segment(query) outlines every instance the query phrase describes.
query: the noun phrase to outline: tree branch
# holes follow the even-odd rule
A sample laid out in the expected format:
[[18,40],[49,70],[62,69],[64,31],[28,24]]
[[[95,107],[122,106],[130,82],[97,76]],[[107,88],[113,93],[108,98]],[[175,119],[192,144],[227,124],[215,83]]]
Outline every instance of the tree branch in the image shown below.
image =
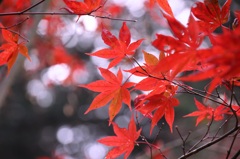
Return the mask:
[[190,152],[185,154],[186,155],[183,155],[177,159],[184,159],[193,155],[206,148],[211,146],[220,141],[221,141],[233,133],[239,130],[240,129],[240,125],[238,125],[238,126],[229,131],[220,137],[215,140],[209,142],[197,148]]

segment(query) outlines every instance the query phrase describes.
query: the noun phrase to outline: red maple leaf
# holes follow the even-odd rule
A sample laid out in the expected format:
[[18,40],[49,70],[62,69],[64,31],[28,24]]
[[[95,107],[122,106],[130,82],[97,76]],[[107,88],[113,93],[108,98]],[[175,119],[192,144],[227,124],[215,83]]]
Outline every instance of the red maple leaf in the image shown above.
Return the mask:
[[199,27],[196,21],[192,15],[189,16],[188,24],[187,27],[186,27],[178,21],[178,20],[171,16],[164,14],[164,16],[167,20],[170,28],[174,36],[175,37],[158,34],[157,35],[157,39],[152,42],[153,46],[160,50],[165,52],[169,54],[182,53],[184,52],[196,50],[200,45],[203,39],[204,35],[205,34],[199,34],[201,33],[199,29]]
[[195,111],[189,114],[184,116],[185,117],[190,117],[195,116],[197,117],[196,126],[203,120],[207,118],[208,119],[212,119],[216,121],[222,120],[224,116],[224,114],[228,114],[229,112],[229,108],[226,107],[222,105],[217,106],[215,109],[208,106],[205,106],[201,103],[195,99],[194,98],[195,102],[196,107],[197,105],[198,111]]
[[233,30],[223,29],[223,34],[215,35],[211,35],[210,37],[212,45],[212,47],[211,48],[203,49],[197,51],[198,58],[200,59],[201,63],[201,67],[200,67],[193,73],[187,76],[179,78],[180,79],[186,81],[198,81],[213,78],[213,79],[209,87],[209,92],[210,92],[217,86],[223,83],[230,83],[230,85],[234,82],[232,81],[237,81],[240,76],[240,64],[239,66],[240,55],[239,53],[240,47],[238,44],[240,41],[240,26],[235,26],[237,27]]
[[192,15],[190,15],[189,19],[188,26],[186,27],[173,17],[164,14],[164,15],[167,20],[174,37],[160,34],[157,34],[157,39],[152,42],[152,45],[165,54],[165,57],[161,59],[152,72],[162,72],[162,73],[171,71],[171,76],[169,77],[173,78],[179,73],[185,71],[196,69],[197,65],[199,62],[198,56],[197,54],[197,50],[203,40],[204,34],[201,34],[198,25]]
[[111,101],[109,108],[109,111],[110,123],[116,115],[117,115],[121,108],[122,104],[122,102],[129,106],[129,108],[131,108],[130,104],[131,100],[130,93],[127,88],[133,87],[134,83],[130,82],[126,82],[122,84],[123,75],[121,70],[118,71],[117,76],[116,76],[111,72],[108,70],[103,68],[99,68],[101,74],[105,80],[99,80],[86,85],[81,85],[81,87],[84,87],[90,90],[97,92],[102,92],[96,96],[89,107],[85,114],[91,111],[92,110],[97,109],[104,106],[109,102]]
[[116,65],[121,62],[122,59],[127,55],[132,55],[136,52],[135,51],[139,46],[142,43],[143,39],[138,40],[132,43],[130,43],[131,41],[131,35],[129,29],[124,21],[123,24],[120,30],[119,35],[119,39],[116,37],[109,31],[105,28],[103,28],[102,33],[102,38],[105,44],[106,44],[111,47],[109,48],[103,49],[90,54],[89,55],[93,56],[97,56],[103,58],[109,59],[113,59],[110,63],[108,67],[109,68],[110,68]]
[[[19,52],[30,60],[30,58],[28,54],[28,50],[24,43],[18,43],[19,39],[19,35],[17,34],[12,33],[9,31],[5,29],[2,29],[2,33],[3,39],[5,39],[7,43],[2,44],[0,47],[0,50],[3,52],[0,52],[0,65],[3,65],[7,63],[8,68],[8,72],[10,71],[17,58]],[[3,28],[4,28],[2,24],[0,24],[0,27]]]
[[127,72],[130,72],[135,75],[138,76],[146,77],[135,85],[134,89],[140,90],[143,91],[150,91],[149,95],[147,96],[153,96],[151,95],[159,94],[165,91],[166,89],[165,85],[169,85],[169,82],[165,80],[164,79],[163,81],[164,77],[169,77],[169,72],[165,72],[155,71],[161,58],[165,58],[160,56],[162,56],[160,52],[159,58],[158,60],[158,58],[152,54],[149,53],[145,51],[143,51],[144,58],[145,62],[143,66],[136,67],[130,70],[127,70]]
[[[177,89],[177,87],[172,85],[166,85],[159,86],[158,89],[155,89],[152,91],[142,99],[139,101],[135,107],[139,112],[148,117],[152,117],[150,119],[152,120],[151,125],[150,133],[152,133],[152,131],[155,126],[162,117],[165,116],[166,121],[168,124],[170,128],[170,129],[172,133],[172,127],[174,119],[174,107],[178,105],[179,105],[179,103],[178,99],[174,98],[175,93]],[[150,114],[153,113],[153,115]]]
[[173,17],[174,17],[172,10],[168,2],[168,0],[157,0],[158,5],[162,8],[163,12],[164,12]]
[[78,15],[86,14],[90,14],[100,8],[101,4],[101,0],[84,0],[84,2],[80,2],[72,0],[63,0],[65,3],[69,8],[63,8],[70,12]]
[[148,112],[148,110],[142,109],[138,109],[142,107],[140,106],[146,106],[142,104],[139,104],[145,99],[146,95],[145,94],[141,94],[137,96],[134,100],[134,106],[136,110],[140,112],[143,116],[148,118],[151,119],[152,119],[153,116],[151,112]]
[[227,0],[221,9],[218,2],[218,0],[204,0],[204,4],[203,2],[198,2],[194,5],[197,5],[191,9],[191,11],[194,15],[196,17],[201,21],[198,21],[198,22],[202,31],[208,31],[212,32],[213,31],[218,27],[227,22],[230,14],[230,9],[231,1],[233,0]]
[[141,129],[137,131],[135,123],[133,117],[132,117],[128,126],[128,129],[124,128],[119,128],[117,124],[113,122],[112,122],[114,133],[117,135],[115,136],[109,136],[98,140],[98,142],[99,142],[108,146],[114,146],[114,148],[109,151],[105,158],[108,159],[116,158],[117,157],[124,153],[125,153],[124,158],[125,159],[127,159],[133,150],[135,145],[137,145],[137,144],[136,140],[138,139],[140,135]]
[[169,77],[170,71],[163,72],[157,71],[156,72],[159,62],[165,58],[160,52],[159,57],[159,59],[153,55],[144,51],[143,51],[145,62],[146,62],[144,66],[140,66],[132,69],[128,71],[138,76],[143,76],[147,77],[145,78],[138,83],[136,85],[134,89],[137,89],[143,91],[151,91],[146,95],[142,95],[136,98],[134,103],[135,109],[141,113],[152,120],[150,132],[151,133],[153,129],[160,119],[164,116],[170,128],[170,129],[172,133],[172,126],[174,119],[174,107],[178,105],[179,101],[175,98],[174,99],[175,92],[176,94],[177,87],[169,83],[169,81],[165,80],[164,79],[164,78]]

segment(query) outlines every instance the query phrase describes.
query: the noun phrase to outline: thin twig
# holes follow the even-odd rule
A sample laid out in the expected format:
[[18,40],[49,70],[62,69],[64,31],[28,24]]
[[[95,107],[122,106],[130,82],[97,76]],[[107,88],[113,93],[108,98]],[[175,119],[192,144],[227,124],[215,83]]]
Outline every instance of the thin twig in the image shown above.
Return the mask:
[[220,124],[220,126],[215,134],[212,139],[212,141],[215,139],[222,128],[233,116],[232,114],[231,116],[226,119],[222,124],[221,126]]
[[[182,146],[183,154],[184,156],[186,152],[185,149],[186,139],[183,139],[183,137],[180,132],[178,128],[178,126],[174,127],[176,128],[177,132],[179,135],[182,141]],[[189,134],[187,137],[188,139]]]
[[95,9],[88,13],[84,14],[76,14],[72,12],[42,12],[27,12],[37,6],[47,0],[42,0],[40,1],[35,4],[34,4],[31,6],[19,12],[12,12],[4,13],[0,13],[0,16],[7,16],[24,15],[77,15],[79,16],[86,15],[98,18],[105,19],[120,21],[136,22],[138,20],[126,19],[118,18],[114,18],[106,16],[93,15],[92,13],[93,13],[99,10],[106,2],[106,0],[103,5],[101,5]]
[[19,15],[23,14],[28,11],[32,9],[45,1],[46,0],[42,0],[34,4],[26,9],[23,10],[19,12],[21,14]]
[[231,95],[229,106],[229,107],[231,110],[236,120],[235,125],[236,128],[238,125],[238,117],[236,111],[233,109],[232,104],[235,92],[234,91],[234,81],[232,81],[232,85],[231,92],[232,90]]
[[7,29],[8,30],[9,29],[17,26],[20,25],[29,19],[29,17],[28,17],[23,20],[17,23],[7,27],[0,27],[0,29]]
[[10,12],[6,13],[0,13],[0,16],[8,16],[23,15],[30,15],[28,16],[35,15],[53,15],[51,16],[56,15],[76,15],[81,16],[86,15],[91,16],[97,18],[106,19],[120,21],[136,22],[137,22],[137,20],[127,19],[119,18],[115,18],[106,16],[102,16],[89,14],[77,14],[66,12],[23,12],[25,13],[19,12]]
[[236,138],[240,131],[240,129],[239,129],[234,136],[233,140],[232,141],[228,151],[227,150],[227,154],[226,159],[228,159],[231,153],[231,151],[233,147],[234,143],[236,140]]
[[158,150],[159,150],[159,151],[163,158],[164,157],[166,159],[168,158],[163,154],[163,153],[160,148],[155,145],[148,142],[145,136],[140,135],[140,136],[144,142],[137,142],[140,143],[147,144],[149,146],[150,150],[150,155],[151,157],[150,158],[152,159],[153,155],[152,152],[152,148],[154,148]]
[[206,149],[206,148],[211,146],[219,142],[220,141],[221,141],[233,133],[240,129],[240,125],[236,126],[238,127],[235,127],[220,137],[213,141],[211,141],[201,146],[186,154],[181,156],[182,157],[177,158],[180,159],[184,159],[193,155],[204,149]]
[[210,122],[207,126],[207,130],[200,140],[191,147],[188,151],[189,152],[193,151],[197,145],[198,145],[203,141],[205,140],[207,135],[209,134],[210,128],[213,122],[214,118],[214,112],[212,112],[212,117]]
[[[151,145],[144,136],[140,135],[141,139],[143,140],[145,144],[147,144],[150,150],[150,158],[152,159],[153,156],[152,151],[152,146]],[[140,143],[139,141],[138,143]]]
[[137,71],[135,72],[138,73],[142,73],[142,74],[147,76],[151,78],[154,78],[160,80],[164,80],[169,82],[182,88],[190,94],[197,95],[201,97],[205,98],[221,105],[223,105],[227,107],[228,107],[228,104],[220,102],[213,98],[206,96],[205,95],[195,91],[194,90],[189,88],[183,84],[178,83],[174,81],[168,79],[162,74],[163,77],[159,78],[161,77],[157,77],[150,74],[141,66],[135,58],[132,58],[136,63],[145,73]]
[[[21,34],[19,32],[9,29],[5,29],[7,30],[15,34],[16,34],[27,42],[29,42],[29,40]],[[5,28],[0,28],[0,29],[4,29]]]
[[22,24],[23,23],[29,19],[29,17],[26,18],[18,23],[15,24],[7,27],[0,27],[0,29],[4,29],[9,31],[15,34],[16,34],[23,39],[28,42],[29,42],[29,40],[18,32],[15,31],[10,29],[11,28],[15,27]]
[[153,141],[153,143],[156,142],[156,141],[158,138],[162,129],[162,128],[165,124],[163,122],[161,127],[158,126],[158,132],[156,136]]
[[226,104],[228,104],[226,101],[226,99],[222,99],[219,92],[217,88],[216,87],[217,98],[219,99]]

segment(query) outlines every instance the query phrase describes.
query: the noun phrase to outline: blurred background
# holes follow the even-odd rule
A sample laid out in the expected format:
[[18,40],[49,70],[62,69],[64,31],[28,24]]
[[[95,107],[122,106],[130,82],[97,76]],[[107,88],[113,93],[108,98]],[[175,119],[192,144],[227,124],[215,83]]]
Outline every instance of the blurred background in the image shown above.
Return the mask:
[[[96,140],[105,136],[114,135],[112,127],[108,127],[108,105],[85,115],[83,114],[97,94],[78,86],[101,78],[96,66],[107,68],[108,60],[88,56],[84,53],[90,53],[100,49],[106,47],[101,38],[101,23],[110,29],[112,33],[118,36],[118,31],[122,25],[122,21],[96,18],[89,16],[72,16],[30,15],[30,19],[17,27],[20,33],[29,40],[27,44],[31,58],[31,62],[20,56],[10,73],[7,76],[7,66],[0,66],[0,159],[103,159],[110,148],[100,144]],[[111,16],[116,18],[138,20],[134,23],[127,22],[132,34],[132,41],[144,38],[144,42],[136,53],[135,57],[141,63],[143,62],[141,51],[143,49],[156,55],[159,51],[152,47],[151,43],[155,38],[156,33],[171,35],[166,22],[160,13],[158,7],[153,7],[145,0],[120,0],[108,0],[103,11],[96,14],[104,16]],[[142,133],[151,143],[157,136],[156,142],[160,147],[166,157],[170,159],[176,158],[182,155],[182,142],[176,130],[171,134],[163,118],[159,123],[158,128],[154,129],[153,135],[149,136],[150,121],[139,115],[140,124],[143,128]],[[207,120],[195,128],[195,118],[183,118],[181,117],[196,109],[194,105],[193,96],[179,93],[178,97],[181,103],[176,109],[174,125],[178,125],[181,134],[185,136],[192,131],[189,141],[189,146],[196,142],[206,130]],[[190,0],[178,1],[168,0],[177,19],[186,25],[191,8],[196,1]],[[0,13],[20,11],[39,1],[37,0],[0,0]],[[225,140],[191,158],[201,158],[207,154],[207,158],[224,158],[228,148],[220,145],[229,145],[230,141]],[[50,0],[42,3],[29,11],[36,12],[63,12],[65,6],[61,0]],[[150,159],[150,149],[144,145],[136,146],[130,158],[135,159]],[[123,106],[121,111],[114,120],[121,127],[127,127],[131,114],[127,106]],[[6,26],[10,26],[26,19],[29,15],[20,16],[0,16],[0,22]],[[234,18],[233,11],[239,9],[239,0],[233,0],[231,8],[231,22]],[[130,61],[126,60],[120,64],[123,70],[134,66]],[[201,90],[209,81],[190,85]],[[153,150],[153,156],[157,159],[162,158],[157,150]],[[206,47],[210,45],[206,40],[201,47]],[[132,100],[136,97],[138,92],[132,92]],[[239,147],[234,147],[233,152],[239,151]],[[217,129],[221,123],[219,122],[213,129]],[[141,79],[131,78],[135,82]],[[4,43],[1,37],[0,44]],[[227,128],[222,130],[227,132]],[[219,3],[224,4],[223,0]]]

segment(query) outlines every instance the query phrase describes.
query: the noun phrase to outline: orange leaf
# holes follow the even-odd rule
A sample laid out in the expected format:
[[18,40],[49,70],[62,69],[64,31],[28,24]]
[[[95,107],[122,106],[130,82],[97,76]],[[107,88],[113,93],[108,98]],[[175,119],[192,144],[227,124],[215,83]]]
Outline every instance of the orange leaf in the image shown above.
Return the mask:
[[144,58],[147,65],[157,65],[158,61],[159,62],[158,58],[151,54],[143,50]]

